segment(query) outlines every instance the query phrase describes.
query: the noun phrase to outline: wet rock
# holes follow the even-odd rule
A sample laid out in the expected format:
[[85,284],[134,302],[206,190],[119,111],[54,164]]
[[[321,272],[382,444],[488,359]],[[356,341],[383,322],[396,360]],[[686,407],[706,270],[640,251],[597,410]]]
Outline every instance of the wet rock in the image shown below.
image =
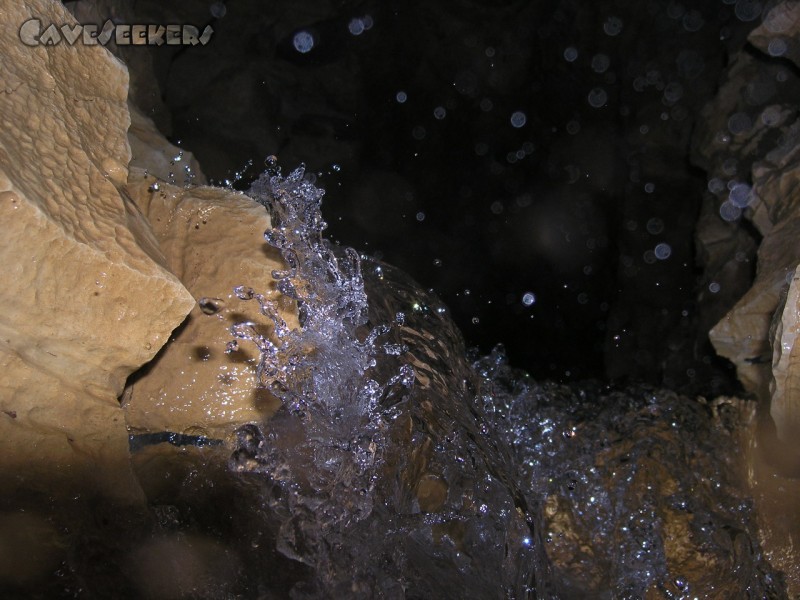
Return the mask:
[[[160,182],[134,168],[127,189],[142,213],[150,222],[168,265],[195,297],[196,302],[188,318],[152,364],[132,381],[124,398],[127,423],[136,431],[170,431],[219,437],[240,424],[266,419],[279,405],[270,393],[256,387],[255,371],[257,350],[243,345],[237,352],[226,353],[226,344],[232,340],[230,326],[242,321],[253,321],[267,334],[272,329],[271,321],[259,313],[257,305],[240,301],[233,293],[236,286],[258,286],[268,293],[275,293],[275,283],[271,276],[272,270],[284,268],[279,255],[264,242],[264,231],[271,228],[269,215],[263,206],[240,193],[218,188],[200,187],[185,189]],[[281,304],[281,313],[290,325],[297,323],[293,305],[285,298]]]
[[131,149],[131,160],[128,168],[137,167],[143,169],[149,174],[163,181],[185,186],[192,185],[202,185],[206,183],[206,178],[193,154],[174,145],[167,141],[164,136],[156,127],[154,122],[144,114],[130,101],[128,105],[131,119],[131,124],[127,134]]
[[5,3],[0,52],[5,57],[4,92],[0,97],[0,207],[5,236],[0,251],[3,314],[0,318],[0,358],[4,366],[0,402],[3,452],[1,470],[10,482],[6,489],[45,487],[54,491],[61,485],[137,500],[142,496],[127,467],[127,432],[118,399],[127,376],[154,355],[193,305],[193,299],[167,268],[152,232],[138,210],[117,191],[126,181],[130,153],[126,136],[130,118],[126,106],[128,77],[124,66],[100,46],[25,46],[19,41],[19,24],[34,16],[47,23],[74,23],[74,19],[58,3],[36,2],[24,4]]
[[776,424],[778,436],[787,443],[796,440],[800,430],[800,344],[797,339],[800,332],[800,294],[797,267],[786,276],[790,278],[788,288],[784,290],[782,300],[776,311],[770,332],[770,340],[772,348],[771,364],[772,368],[769,390],[771,399],[770,406],[770,413]]
[[796,65],[800,66],[800,7],[796,2],[784,1],[773,6],[765,16],[762,23],[749,34],[748,41],[763,52],[772,57],[782,57],[791,61]]

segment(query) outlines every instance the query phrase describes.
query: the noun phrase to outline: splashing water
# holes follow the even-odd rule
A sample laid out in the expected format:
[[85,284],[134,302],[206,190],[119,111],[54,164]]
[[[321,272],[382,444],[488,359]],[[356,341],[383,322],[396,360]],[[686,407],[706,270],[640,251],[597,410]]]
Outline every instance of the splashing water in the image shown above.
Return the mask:
[[[593,383],[570,387],[535,383],[525,373],[509,368],[501,348],[469,364],[462,337],[439,300],[398,270],[325,241],[320,206],[323,193],[307,180],[301,167],[284,179],[278,171],[264,174],[249,191],[272,211],[274,229],[265,238],[282,253],[287,268],[273,273],[278,291],[268,296],[246,287],[236,288],[238,298],[257,302],[275,327],[269,338],[249,322],[233,326],[232,335],[259,348],[258,382],[283,400],[283,408],[266,423],[241,427],[231,465],[245,480],[266,487],[260,496],[278,553],[307,568],[286,585],[293,598],[628,598],[645,597],[690,598],[712,589],[724,597],[782,597],[780,577],[771,570],[758,548],[750,506],[743,495],[734,427],[717,422],[704,404],[641,386],[618,391]],[[288,298],[297,304],[300,328],[290,329],[277,309]]]

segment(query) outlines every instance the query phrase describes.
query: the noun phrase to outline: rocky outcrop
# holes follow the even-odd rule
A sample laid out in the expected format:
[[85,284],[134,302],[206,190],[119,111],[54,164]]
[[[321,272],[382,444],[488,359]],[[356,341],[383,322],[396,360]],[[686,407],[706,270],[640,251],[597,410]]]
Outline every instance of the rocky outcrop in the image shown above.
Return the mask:
[[5,62],[0,107],[0,203],[5,237],[0,249],[3,312],[0,318],[0,363],[4,366],[0,399],[0,466],[4,490],[42,488],[56,494],[61,483],[69,489],[97,490],[112,497],[134,499],[141,495],[128,467],[128,435],[118,397],[129,374],[153,357],[195,302],[169,269],[148,224],[138,209],[117,190],[126,183],[130,150],[126,136],[130,122],[127,109],[128,76],[125,67],[100,46],[24,46],[18,38],[19,24],[34,16],[48,23],[74,23],[72,17],[59,4],[39,1],[22,4],[4,2],[0,52]]
[[[751,44],[763,52],[741,52],[736,56],[716,97],[703,111],[703,120],[694,138],[693,160],[708,172],[708,192],[697,230],[698,244],[705,271],[700,301],[702,311],[712,323],[710,337],[718,353],[732,361],[746,390],[774,406],[781,404],[774,394],[783,386],[775,383],[774,368],[786,369],[787,348],[774,347],[771,325],[800,258],[796,246],[798,201],[796,191],[798,125],[795,99],[800,95],[800,80],[778,57],[790,58],[794,3],[784,3],[775,7],[749,37]],[[782,415],[778,420],[778,431],[786,438],[788,422]]]
[[773,565],[784,571],[790,596],[796,596],[800,587],[796,549],[800,535],[796,522],[795,511],[800,455],[796,442],[800,426],[800,351],[796,344],[800,321],[797,273],[800,256],[797,240],[800,233],[800,123],[796,106],[800,93],[800,80],[787,61],[800,65],[800,4],[785,1],[774,6],[748,38],[752,47],[737,54],[714,101],[703,110],[704,122],[695,134],[693,160],[708,171],[708,192],[697,234],[701,255],[705,257],[704,286],[716,285],[716,298],[704,291],[700,308],[709,316],[725,312],[709,332],[717,352],[735,363],[739,380],[760,405],[760,426],[743,437],[750,449],[750,485],[758,509],[762,543]]
[[[241,302],[233,293],[234,287],[244,285],[275,293],[271,272],[283,265],[278,253],[264,242],[263,232],[270,227],[270,219],[264,207],[240,193],[212,187],[179,188],[160,182],[133,169],[127,190],[151,224],[170,268],[199,302],[148,371],[135,379],[126,395],[125,408],[129,426],[136,431],[171,431],[200,435],[223,435],[242,423],[262,421],[278,407],[279,402],[265,390],[256,388],[255,371],[258,353],[254,347],[246,346],[230,354],[225,352],[226,343],[231,340],[230,327],[238,322],[251,321],[268,331],[272,326],[269,319],[260,314],[256,304]],[[293,309],[284,299],[281,305],[284,318],[290,326],[298,324]]]

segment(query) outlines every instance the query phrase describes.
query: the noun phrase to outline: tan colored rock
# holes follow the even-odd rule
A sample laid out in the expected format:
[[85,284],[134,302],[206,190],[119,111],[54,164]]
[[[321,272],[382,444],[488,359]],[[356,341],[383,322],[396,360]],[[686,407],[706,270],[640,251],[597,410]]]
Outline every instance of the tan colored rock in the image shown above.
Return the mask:
[[778,437],[785,442],[796,440],[800,430],[800,343],[797,343],[800,332],[800,275],[797,268],[792,272],[788,289],[783,302],[775,314],[774,326],[771,332],[772,352],[772,378],[770,382],[770,411],[777,428]]
[[0,246],[0,303],[0,361],[3,365],[0,404],[2,422],[0,471],[26,485],[45,484],[52,474],[74,485],[84,477],[107,492],[136,489],[127,467],[127,433],[117,398],[128,375],[153,356],[193,305],[191,296],[168,270],[148,225],[134,205],[125,201],[116,189],[127,181],[128,148],[127,73],[124,66],[102,47],[81,45],[25,46],[19,39],[19,25],[35,16],[44,24],[74,24],[74,18],[58,3],[35,0],[27,3],[3,2],[0,29],[0,56],[4,56],[0,101],[0,221],[3,225],[3,242]]
[[170,143],[157,128],[154,122],[129,102],[129,109],[131,120],[128,136],[132,156],[128,168],[137,167],[145,170],[149,174],[162,180],[180,185],[203,185],[207,182],[199,164],[191,152],[186,151]]
[[800,4],[793,0],[786,0],[775,5],[763,19],[762,23],[749,34],[748,41],[768,55],[784,57],[790,60],[796,65],[800,66]]
[[[218,188],[204,187],[184,189],[158,182],[133,170],[128,190],[151,223],[170,267],[198,300],[209,298],[204,309],[215,314],[205,314],[199,305],[195,307],[184,325],[145,374],[133,382],[126,397],[125,407],[129,426],[138,431],[169,431],[222,437],[242,423],[261,421],[277,409],[280,402],[267,392],[256,388],[255,371],[258,353],[252,344],[243,344],[238,352],[226,355],[225,346],[231,339],[230,326],[247,320],[259,323],[265,332],[271,331],[272,323],[259,313],[257,303],[239,301],[233,294],[233,288],[239,285],[250,286],[262,293],[275,290],[271,271],[283,267],[281,256],[264,241],[263,232],[271,226],[268,213],[263,206],[240,193]],[[298,326],[293,306],[282,296],[282,314],[290,326]]]
[[736,365],[738,377],[746,389],[765,401],[769,396],[772,351],[769,334],[770,324],[779,302],[780,295],[794,267],[800,260],[800,248],[796,248],[796,241],[800,235],[800,220],[792,219],[781,223],[774,228],[770,235],[763,240],[758,250],[758,274],[750,289],[710,332],[709,336],[718,354],[727,358]]

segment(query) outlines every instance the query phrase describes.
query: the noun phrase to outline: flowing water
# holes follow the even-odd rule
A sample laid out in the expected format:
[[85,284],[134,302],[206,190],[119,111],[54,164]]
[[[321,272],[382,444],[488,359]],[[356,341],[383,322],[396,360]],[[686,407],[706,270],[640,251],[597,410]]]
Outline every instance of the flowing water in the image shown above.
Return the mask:
[[[321,210],[322,193],[300,168],[284,178],[276,171],[264,174],[249,193],[270,208],[274,226],[265,239],[282,253],[286,268],[273,273],[277,291],[259,292],[260,282],[242,282],[235,292],[241,302],[257,303],[270,325],[238,322],[232,329],[231,352],[241,344],[255,344],[260,351],[258,382],[281,400],[281,408],[268,421],[241,426],[233,444],[189,433],[153,432],[131,435],[132,465],[148,503],[117,506],[89,493],[60,498],[43,491],[0,499],[0,522],[7,544],[0,546],[0,598],[71,598],[248,600],[354,598],[417,599],[601,599],[786,598],[784,581],[763,557],[746,480],[744,453],[752,407],[742,401],[692,399],[642,385],[616,389],[598,382],[564,385],[538,382],[510,365],[499,345],[488,357],[469,352],[445,305],[399,270],[326,241]],[[300,327],[291,329],[280,315],[291,304],[298,308]]]
[[[745,485],[738,431],[742,427],[736,405],[712,405],[648,387],[612,389],[594,381],[572,387],[538,383],[509,366],[500,346],[487,357],[469,356],[445,306],[399,270],[326,241],[320,207],[323,194],[300,168],[284,178],[275,170],[264,173],[249,192],[271,210],[274,228],[265,238],[282,253],[287,269],[273,272],[279,292],[269,297],[244,285],[235,292],[244,301],[255,301],[274,325],[274,334],[266,337],[252,322],[235,325],[230,350],[249,342],[260,349],[259,381],[284,403],[270,422],[242,427],[229,466],[245,483],[258,486],[275,553],[301,567],[284,577],[283,588],[293,598],[785,598],[781,580],[761,555]],[[282,295],[297,303],[301,326],[290,330],[277,312]]]

